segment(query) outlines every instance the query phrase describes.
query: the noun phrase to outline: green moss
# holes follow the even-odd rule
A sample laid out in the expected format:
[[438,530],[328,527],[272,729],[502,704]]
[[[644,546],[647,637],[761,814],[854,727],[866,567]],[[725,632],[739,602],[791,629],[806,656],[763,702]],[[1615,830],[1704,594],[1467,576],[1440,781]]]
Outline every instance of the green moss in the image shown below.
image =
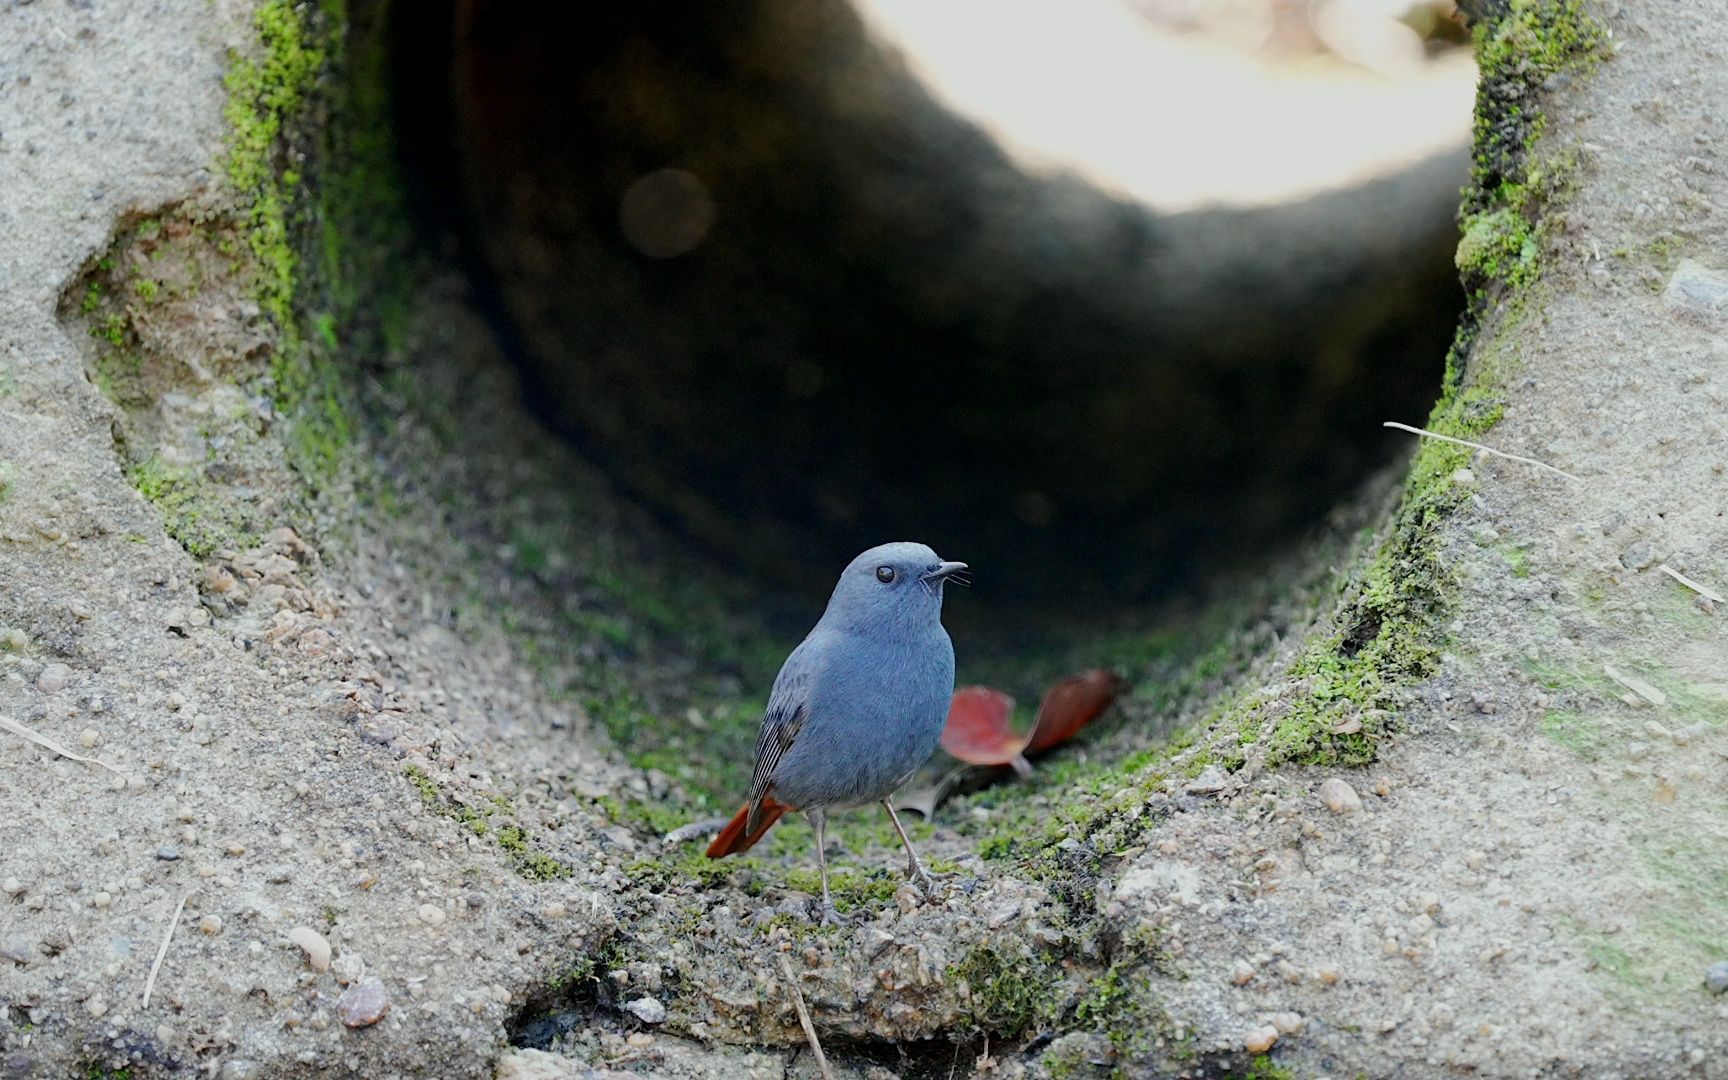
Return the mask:
[[1571,165],[1561,160],[1541,161],[1534,152],[1545,126],[1539,96],[1555,81],[1589,68],[1600,55],[1607,38],[1606,30],[1589,14],[1583,0],[1512,0],[1501,15],[1476,26],[1475,37],[1480,78],[1476,106],[1472,182],[1465,191],[1461,216],[1463,232],[1456,259],[1467,288],[1521,289],[1537,279],[1546,238],[1542,217],[1543,204],[1565,185]]
[[1297,1080],[1297,1074],[1288,1067],[1273,1063],[1268,1055],[1260,1055],[1253,1058],[1250,1064],[1245,1068],[1228,1073],[1228,1080]]
[[326,71],[331,44],[341,33],[340,4],[314,8],[281,0],[265,0],[253,18],[259,44],[257,54],[234,53],[225,82],[228,90],[229,151],[226,160],[228,181],[243,204],[244,233],[255,264],[254,296],[280,333],[271,363],[272,399],[278,412],[290,420],[284,444],[290,464],[316,489],[332,485],[354,433],[332,357],[336,341],[332,326],[322,326],[314,315],[311,338],[301,331],[300,319],[307,289],[299,274],[301,262],[293,213],[307,198],[300,170],[276,167]]
[[1017,1038],[1053,1023],[1060,998],[1054,991],[1055,975],[1052,961],[1022,946],[1006,945],[986,945],[974,949],[948,971],[949,979],[964,980],[969,993],[971,1017],[976,1030],[996,1037]]
[[517,873],[530,880],[543,881],[565,878],[571,875],[571,868],[536,847],[525,830],[513,823],[494,825],[491,819],[496,815],[509,819],[515,816],[514,804],[504,795],[492,794],[486,807],[477,807],[458,803],[444,795],[433,778],[421,767],[412,764],[405,767],[404,774],[429,811],[457,822],[478,837],[489,840],[508,860]]
[[240,508],[213,490],[196,468],[169,466],[159,456],[153,455],[129,469],[127,475],[134,488],[161,513],[166,531],[194,557],[205,558],[222,549],[243,549],[258,544],[259,536]]
[[1600,721],[1574,711],[1555,709],[1545,713],[1540,729],[1543,735],[1588,760],[1597,760],[1612,748],[1613,740],[1602,728]]
[[[899,875],[884,869],[868,871],[841,868],[831,864],[829,877],[830,893],[837,909],[843,912],[858,910],[874,913],[890,902],[904,879]],[[790,868],[782,877],[790,888],[816,896],[821,894],[821,879],[819,870],[815,866]]]
[[287,124],[295,120],[325,61],[324,51],[311,40],[297,5],[287,0],[267,0],[257,9],[253,22],[262,47],[259,57],[236,53],[225,80],[229,96],[226,115],[230,130],[227,175],[235,191],[247,200],[248,242],[262,269],[256,293],[261,304],[284,331],[291,327],[297,257],[289,236],[288,213],[295,173],[278,173],[273,162]]

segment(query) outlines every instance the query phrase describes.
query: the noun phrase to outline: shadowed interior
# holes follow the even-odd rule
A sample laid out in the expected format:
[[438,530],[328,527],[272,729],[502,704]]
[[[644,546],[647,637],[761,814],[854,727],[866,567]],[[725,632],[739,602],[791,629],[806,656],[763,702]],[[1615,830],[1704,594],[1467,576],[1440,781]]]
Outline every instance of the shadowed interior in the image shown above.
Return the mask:
[[[776,586],[810,587],[858,550],[886,538],[917,537],[978,567],[980,593],[1077,606],[1140,601],[1252,557],[1322,514],[1402,443],[1379,430],[1381,419],[1419,420],[1434,397],[1459,298],[1452,260],[1458,159],[1434,159],[1383,181],[1285,206],[1161,216],[1069,177],[1030,173],[931,96],[842,0],[794,0],[545,8],[464,0],[396,14],[396,71],[407,153],[426,217],[454,233],[525,373],[531,404],[631,494],[719,555]],[[1124,103],[1123,137],[1133,138],[1132,103]]]

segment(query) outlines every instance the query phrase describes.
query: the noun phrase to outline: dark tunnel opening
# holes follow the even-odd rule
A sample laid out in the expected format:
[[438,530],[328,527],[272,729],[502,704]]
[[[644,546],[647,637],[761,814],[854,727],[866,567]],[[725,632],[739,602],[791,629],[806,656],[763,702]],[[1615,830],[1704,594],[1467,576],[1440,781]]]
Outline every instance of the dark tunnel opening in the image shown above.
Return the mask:
[[640,8],[534,7],[456,0],[392,12],[392,56],[404,161],[424,227],[455,245],[523,372],[527,403],[637,500],[721,558],[775,587],[816,587],[857,550],[887,538],[919,538],[976,566],[979,595],[1078,608],[1145,602],[1254,559],[1317,520],[1405,444],[1380,430],[1382,419],[1419,422],[1434,399],[1461,298],[1450,256],[1456,240],[1452,202],[1410,193],[1456,191],[1460,161],[1438,158],[1397,176],[1285,206],[1161,215],[1072,178],[1028,173],[979,130],[941,105],[841,0],[757,0],[725,6],[683,1]]

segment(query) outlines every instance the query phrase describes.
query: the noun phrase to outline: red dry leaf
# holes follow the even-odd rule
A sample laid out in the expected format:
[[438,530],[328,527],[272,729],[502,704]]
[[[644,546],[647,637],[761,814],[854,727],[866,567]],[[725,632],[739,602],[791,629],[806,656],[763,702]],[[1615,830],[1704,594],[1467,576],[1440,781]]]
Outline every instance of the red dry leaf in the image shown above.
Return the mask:
[[1113,672],[1101,669],[1093,669],[1054,684],[1044,695],[1033,730],[1024,747],[1024,754],[1036,755],[1071,739],[1087,724],[1105,711],[1128,687],[1127,681]]
[[1011,765],[1023,775],[1030,771],[1021,753],[1029,738],[1015,733],[1010,724],[1014,701],[1011,696],[988,686],[967,686],[956,690],[941,738],[941,748],[959,760],[978,765]]

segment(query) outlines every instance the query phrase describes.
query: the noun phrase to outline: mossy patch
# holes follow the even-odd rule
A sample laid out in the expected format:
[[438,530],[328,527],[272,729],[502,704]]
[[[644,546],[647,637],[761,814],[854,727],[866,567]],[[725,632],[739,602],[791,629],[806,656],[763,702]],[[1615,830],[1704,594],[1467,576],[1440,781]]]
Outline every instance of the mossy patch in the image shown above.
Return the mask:
[[199,469],[166,465],[158,456],[151,456],[128,470],[127,478],[141,495],[161,512],[167,532],[194,558],[205,558],[222,549],[241,550],[255,545],[260,539],[240,505],[217,494],[205,480]]
[[459,802],[445,794],[434,779],[422,767],[412,764],[405,767],[404,774],[428,810],[456,822],[476,837],[487,842],[503,854],[518,874],[529,880],[544,881],[570,877],[572,868],[537,847],[525,829],[515,821],[515,806],[506,796],[494,793],[480,806]]
[[1511,0],[1500,14],[1475,27],[1476,54],[1480,73],[1475,114],[1472,181],[1463,194],[1461,241],[1455,258],[1468,290],[1518,291],[1536,279],[1546,241],[1544,207],[1565,184],[1570,164],[1558,158],[1543,160],[1533,151],[1546,126],[1540,96],[1553,85],[1588,69],[1600,56],[1609,37],[1604,27],[1590,14],[1583,0]]

